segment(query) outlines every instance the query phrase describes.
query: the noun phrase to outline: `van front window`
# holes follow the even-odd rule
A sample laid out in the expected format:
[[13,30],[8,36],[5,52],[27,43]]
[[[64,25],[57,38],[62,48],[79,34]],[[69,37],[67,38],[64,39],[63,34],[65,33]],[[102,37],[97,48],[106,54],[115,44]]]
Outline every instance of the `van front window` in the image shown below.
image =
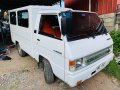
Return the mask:
[[66,22],[65,24],[67,28],[66,31],[66,33],[65,33],[69,41],[70,40],[74,40],[78,39],[82,38],[81,39],[85,38],[94,37],[98,35],[105,34],[107,33],[107,31],[101,20],[95,13],[83,12],[72,12],[68,11],[68,12],[61,13],[62,17],[62,18],[66,18]]

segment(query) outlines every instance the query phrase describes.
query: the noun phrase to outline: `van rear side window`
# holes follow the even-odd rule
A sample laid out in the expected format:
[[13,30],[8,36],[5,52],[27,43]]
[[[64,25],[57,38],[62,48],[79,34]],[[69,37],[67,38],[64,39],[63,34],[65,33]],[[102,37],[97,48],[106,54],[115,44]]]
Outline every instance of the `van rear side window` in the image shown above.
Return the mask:
[[10,23],[14,25],[16,25],[16,12],[10,12]]
[[18,11],[18,25],[24,27],[29,27],[29,22],[28,24],[29,20],[28,10],[21,10],[23,11]]

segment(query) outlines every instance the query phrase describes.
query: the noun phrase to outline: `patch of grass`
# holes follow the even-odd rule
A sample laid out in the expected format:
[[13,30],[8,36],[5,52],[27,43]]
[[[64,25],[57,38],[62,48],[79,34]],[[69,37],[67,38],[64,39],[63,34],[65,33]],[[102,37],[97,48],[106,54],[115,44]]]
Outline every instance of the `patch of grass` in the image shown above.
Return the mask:
[[114,30],[110,32],[110,34],[113,40],[114,44],[113,46],[115,47],[113,47],[114,53],[117,57],[118,56],[120,51],[120,30]]
[[109,65],[104,69],[105,73],[109,74],[108,75],[116,77],[119,81],[120,79],[120,65],[117,64],[115,59],[112,61],[111,61]]

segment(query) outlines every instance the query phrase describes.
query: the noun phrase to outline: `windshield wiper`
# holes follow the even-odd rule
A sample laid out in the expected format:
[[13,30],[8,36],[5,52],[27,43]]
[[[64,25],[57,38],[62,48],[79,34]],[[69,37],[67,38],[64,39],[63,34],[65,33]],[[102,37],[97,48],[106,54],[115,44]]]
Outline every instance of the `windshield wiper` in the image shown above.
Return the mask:
[[95,38],[94,33],[90,33],[92,34],[84,34],[71,37],[67,37],[70,38],[91,38],[89,37]]
[[85,36],[88,37],[88,34],[81,34],[83,35],[79,35],[70,37],[69,35],[66,37],[71,38],[83,37]]
[[95,33],[91,33],[90,36],[94,38],[93,39],[95,38]]
[[92,27],[89,27],[90,32],[91,30],[90,37],[91,35],[94,39],[96,34],[94,27],[94,25],[90,26]]

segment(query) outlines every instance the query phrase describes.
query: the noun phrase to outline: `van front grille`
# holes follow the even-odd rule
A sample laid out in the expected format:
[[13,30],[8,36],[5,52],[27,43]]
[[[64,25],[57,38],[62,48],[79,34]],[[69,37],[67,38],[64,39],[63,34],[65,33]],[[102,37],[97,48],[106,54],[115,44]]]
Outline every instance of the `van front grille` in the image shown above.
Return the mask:
[[102,50],[93,54],[86,57],[86,64],[88,65],[95,62],[104,57],[110,53],[110,49],[108,48],[103,50]]

